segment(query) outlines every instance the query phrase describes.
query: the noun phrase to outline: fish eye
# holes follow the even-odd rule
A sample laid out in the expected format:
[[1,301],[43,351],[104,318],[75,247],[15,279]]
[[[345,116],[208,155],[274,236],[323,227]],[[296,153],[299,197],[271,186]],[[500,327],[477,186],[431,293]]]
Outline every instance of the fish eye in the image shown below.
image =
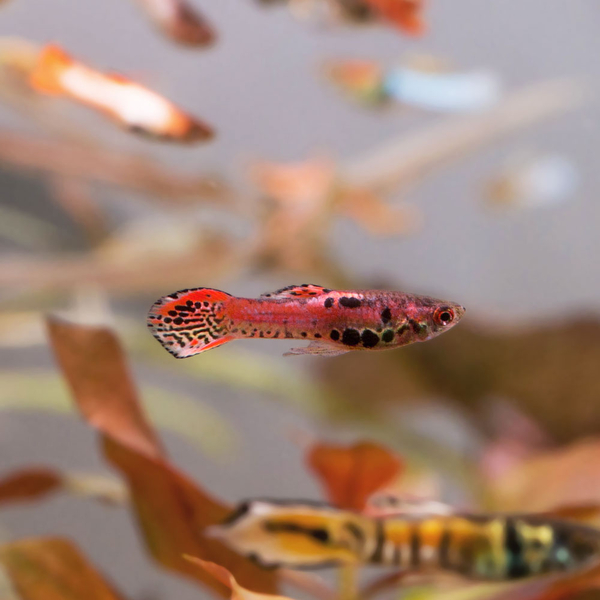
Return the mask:
[[445,326],[449,325],[453,321],[455,317],[455,313],[452,309],[445,307],[436,309],[434,313],[433,318],[436,324],[441,326]]

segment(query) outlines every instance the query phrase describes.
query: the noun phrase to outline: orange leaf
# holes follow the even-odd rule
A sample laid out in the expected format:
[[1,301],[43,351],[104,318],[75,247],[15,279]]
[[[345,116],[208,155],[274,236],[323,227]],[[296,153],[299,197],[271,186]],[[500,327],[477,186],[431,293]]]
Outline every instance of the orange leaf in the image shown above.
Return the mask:
[[87,561],[73,544],[66,540],[58,538],[38,538],[13,542],[0,547],[0,563],[19,598],[23,600],[125,600]]
[[135,512],[149,551],[157,561],[167,568],[195,579],[209,586],[222,595],[227,595],[224,587],[207,574],[191,567],[182,555],[188,553],[219,562],[228,568],[241,582],[253,589],[269,592],[276,590],[276,575],[261,568],[216,540],[204,537],[202,531],[206,526],[221,523],[230,512],[229,507],[213,498],[173,468],[166,458],[156,435],[147,421],[139,404],[137,394],[129,378],[124,356],[114,334],[109,329],[51,321],[49,331],[59,362],[72,389],[75,399],[84,417],[103,432],[104,450],[106,457],[122,474],[128,482]]
[[347,509],[360,511],[364,509],[368,498],[375,492],[397,477],[402,467],[401,459],[382,446],[368,442],[363,442],[350,446],[341,446],[322,444],[315,444],[309,451],[306,458],[306,462],[319,478],[329,501],[337,507]]
[[163,451],[156,435],[147,421],[140,406],[136,391],[130,377],[123,351],[117,339],[109,329],[102,327],[83,326],[50,317],[47,321],[51,343],[59,364],[67,380],[77,405],[85,418],[94,427],[140,452],[153,456],[163,456]]
[[199,565],[212,576],[226,586],[232,591],[231,600],[291,600],[287,597],[269,594],[262,594],[251,591],[238,584],[236,580],[228,570],[221,566],[215,563],[202,560],[196,557],[185,555],[186,560],[195,565]]
[[0,503],[6,503],[33,500],[49,494],[62,486],[63,481],[61,476],[49,469],[43,468],[32,468],[16,471],[12,473],[0,481]]

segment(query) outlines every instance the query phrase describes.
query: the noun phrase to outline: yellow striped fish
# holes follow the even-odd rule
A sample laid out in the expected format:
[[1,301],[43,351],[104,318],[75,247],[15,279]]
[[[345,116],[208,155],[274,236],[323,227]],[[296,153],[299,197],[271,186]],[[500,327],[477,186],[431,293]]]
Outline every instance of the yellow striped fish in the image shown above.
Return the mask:
[[504,581],[546,574],[566,572],[589,566],[600,559],[600,531],[570,522],[548,518],[541,515],[411,515],[372,517],[338,509],[318,503],[254,500],[243,503],[224,524],[211,527],[208,533],[266,567],[316,568],[344,564],[369,564],[395,566],[415,573],[437,569],[457,573],[473,580]]

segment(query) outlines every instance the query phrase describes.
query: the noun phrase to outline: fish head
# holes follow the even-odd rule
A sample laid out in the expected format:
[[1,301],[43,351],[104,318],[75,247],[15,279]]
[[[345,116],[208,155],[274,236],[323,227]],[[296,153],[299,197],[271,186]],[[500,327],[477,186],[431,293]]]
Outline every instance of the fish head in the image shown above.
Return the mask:
[[466,310],[462,305],[456,303],[423,296],[414,296],[408,305],[406,312],[408,321],[404,326],[410,329],[418,341],[425,341],[437,336],[455,326],[461,319],[464,315]]
[[243,503],[224,524],[210,527],[204,531],[210,536],[218,539],[238,552],[252,558],[264,567],[288,566],[292,567],[311,568],[356,562],[358,558],[362,517],[353,513],[336,510],[329,506],[300,502],[292,504],[283,502],[259,500],[254,500]]

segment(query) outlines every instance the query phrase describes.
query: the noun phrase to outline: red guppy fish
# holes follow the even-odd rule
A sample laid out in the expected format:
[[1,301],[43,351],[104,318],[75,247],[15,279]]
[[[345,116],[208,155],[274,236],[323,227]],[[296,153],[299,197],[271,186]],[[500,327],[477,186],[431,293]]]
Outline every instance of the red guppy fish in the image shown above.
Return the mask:
[[148,326],[155,337],[175,358],[187,358],[235,339],[248,338],[302,339],[311,340],[309,347],[293,348],[288,354],[311,354],[333,356],[354,350],[382,350],[396,348],[420,341],[426,341],[453,327],[463,316],[465,309],[458,304],[426,297],[398,292],[367,290],[336,291],[313,285],[305,284],[300,286],[290,286],[256,299],[239,298],[218,290],[203,288],[183,290],[159,299],[151,308],[148,318]]

